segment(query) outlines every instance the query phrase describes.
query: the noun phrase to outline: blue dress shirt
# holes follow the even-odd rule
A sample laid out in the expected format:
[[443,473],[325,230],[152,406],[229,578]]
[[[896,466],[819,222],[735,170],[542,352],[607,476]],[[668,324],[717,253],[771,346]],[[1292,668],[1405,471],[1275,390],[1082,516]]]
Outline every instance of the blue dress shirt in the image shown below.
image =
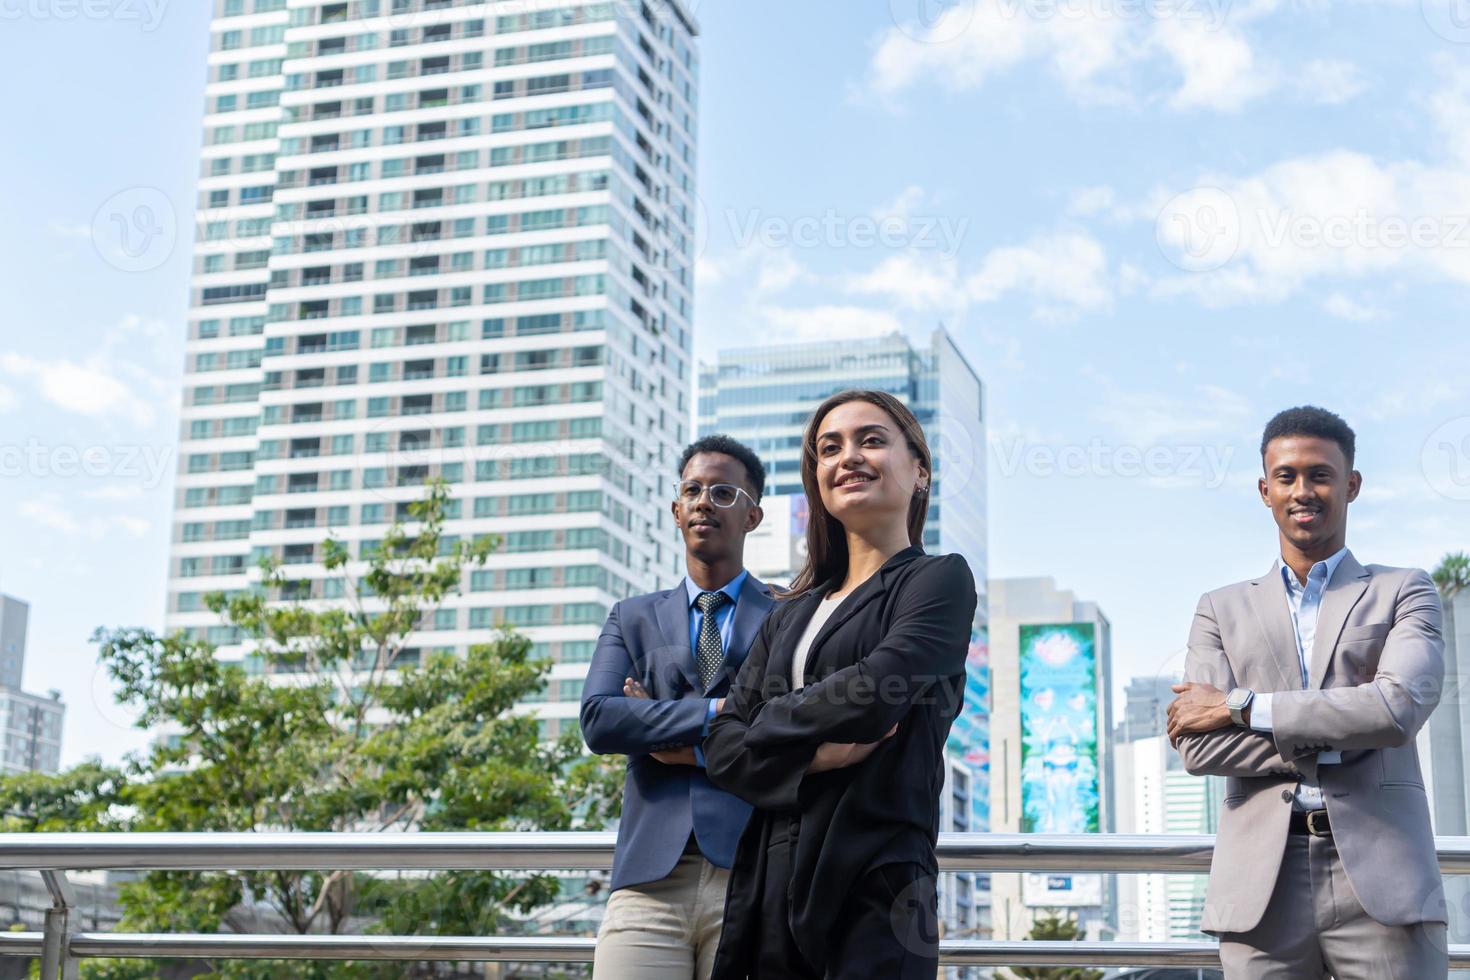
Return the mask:
[[[1299,583],[1293,570],[1282,560],[1281,572],[1287,592],[1288,606],[1295,632],[1302,690],[1309,684],[1309,662],[1315,639],[1317,622],[1324,593],[1348,549],[1344,547],[1328,558],[1314,564],[1309,571],[1306,583]],[[1272,706],[1270,693],[1257,693],[1251,702],[1250,728],[1267,733],[1272,731]],[[1298,785],[1295,797],[1298,808],[1306,810],[1321,809],[1324,805],[1321,788],[1317,782],[1303,779]],[[1341,763],[1341,751],[1318,753],[1318,765]]]
[[[735,608],[748,571],[743,569],[718,591],[724,592],[731,600],[713,612],[719,630],[722,650],[727,650],[733,625]],[[698,649],[698,637],[703,623],[704,613],[696,604],[697,597],[704,591],[686,575],[684,579],[690,610],[690,647],[692,656]],[[710,723],[716,713],[718,698],[708,700],[707,712],[701,735],[708,736]],[[701,745],[694,745],[697,764],[703,768],[705,762]]]

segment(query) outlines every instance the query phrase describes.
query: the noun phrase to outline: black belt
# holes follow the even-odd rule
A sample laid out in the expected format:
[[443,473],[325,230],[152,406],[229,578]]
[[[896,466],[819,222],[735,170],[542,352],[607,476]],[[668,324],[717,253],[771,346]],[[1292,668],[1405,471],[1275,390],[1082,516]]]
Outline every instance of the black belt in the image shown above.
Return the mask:
[[1302,812],[1294,809],[1291,814],[1290,827],[1290,833],[1320,837],[1331,837],[1332,833],[1328,816],[1328,812],[1325,808]]

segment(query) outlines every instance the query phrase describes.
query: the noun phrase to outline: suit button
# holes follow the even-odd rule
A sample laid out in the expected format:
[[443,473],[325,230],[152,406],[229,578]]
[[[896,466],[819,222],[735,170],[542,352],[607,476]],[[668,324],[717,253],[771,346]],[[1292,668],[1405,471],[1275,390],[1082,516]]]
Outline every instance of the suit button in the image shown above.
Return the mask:
[[1293,796],[1292,792],[1287,789],[1283,789],[1281,793],[1281,797],[1284,801],[1289,802],[1292,800]]

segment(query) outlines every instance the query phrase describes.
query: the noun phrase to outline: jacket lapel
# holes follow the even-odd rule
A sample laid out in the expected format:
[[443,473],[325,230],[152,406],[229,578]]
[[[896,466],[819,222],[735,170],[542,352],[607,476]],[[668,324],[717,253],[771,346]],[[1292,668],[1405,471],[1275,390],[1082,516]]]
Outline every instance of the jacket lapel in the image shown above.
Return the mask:
[[[663,644],[659,651],[662,662],[649,664],[659,678],[669,677],[676,672],[684,677],[690,688],[696,691],[703,691],[689,640],[690,616],[687,591],[682,580],[677,586],[667,592],[656,604],[656,613]],[[649,692],[655,697],[676,697],[680,692]]]
[[706,694],[726,678],[733,678],[738,672],[764,619],[774,603],[769,587],[748,573],[735,606],[730,638],[720,670],[711,688],[702,692]]
[[1250,583],[1249,600],[1279,674],[1281,690],[1302,690],[1302,671],[1296,648],[1295,631],[1291,620],[1285,586],[1281,576],[1281,564],[1278,560],[1266,575]]
[[1320,604],[1310,663],[1310,689],[1320,689],[1332,658],[1338,638],[1352,609],[1366,591],[1370,574],[1348,551],[1341,560],[1325,590]]

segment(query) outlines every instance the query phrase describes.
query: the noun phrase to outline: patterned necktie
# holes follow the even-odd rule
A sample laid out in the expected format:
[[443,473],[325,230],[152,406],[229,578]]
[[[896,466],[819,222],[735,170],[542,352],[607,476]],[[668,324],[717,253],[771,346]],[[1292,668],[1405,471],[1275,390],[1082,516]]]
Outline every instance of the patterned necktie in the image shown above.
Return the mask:
[[723,658],[720,631],[714,612],[730,599],[728,594],[722,591],[712,592],[701,592],[696,599],[696,603],[703,614],[697,640],[696,662],[704,689],[708,690],[719,673]]

